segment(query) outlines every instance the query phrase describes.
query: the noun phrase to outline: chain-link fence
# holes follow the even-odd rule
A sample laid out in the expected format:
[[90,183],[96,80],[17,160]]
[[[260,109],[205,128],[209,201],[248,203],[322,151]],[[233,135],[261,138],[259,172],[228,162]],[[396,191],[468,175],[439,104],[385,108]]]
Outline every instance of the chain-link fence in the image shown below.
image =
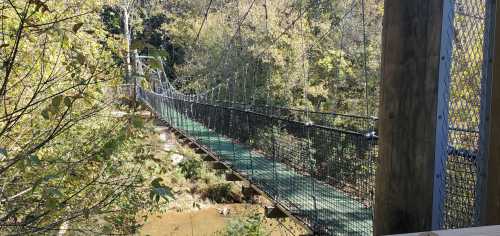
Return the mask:
[[481,110],[484,105],[485,95],[482,91],[486,77],[487,64],[485,62],[488,49],[489,0],[449,0],[452,12],[443,16],[452,18],[452,23],[446,32],[453,35],[452,40],[448,115],[449,128],[448,133],[448,157],[446,161],[446,186],[444,208],[443,228],[452,228],[469,227],[477,224],[478,198],[480,178],[479,172],[482,167],[480,141],[481,136],[480,129],[482,122]]

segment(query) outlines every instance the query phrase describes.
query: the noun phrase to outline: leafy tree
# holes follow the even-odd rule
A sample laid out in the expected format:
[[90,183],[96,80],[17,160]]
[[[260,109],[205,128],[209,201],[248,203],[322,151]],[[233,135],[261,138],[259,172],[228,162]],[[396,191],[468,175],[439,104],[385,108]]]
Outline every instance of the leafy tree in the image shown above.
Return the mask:
[[[139,226],[136,221],[136,214],[142,210],[157,207],[159,198],[169,198],[169,189],[155,177],[163,172],[153,159],[153,149],[141,140],[148,135],[137,116],[116,117],[113,112],[114,96],[108,92],[120,82],[123,75],[121,68],[112,57],[119,55],[124,59],[124,39],[106,30],[100,19],[103,6],[101,1],[71,1],[9,0],[0,2],[1,16],[0,56],[2,61],[0,73],[0,179],[2,187],[0,191],[0,234],[19,235],[47,233],[60,230],[84,234],[118,233],[127,234],[134,233]],[[152,168],[145,172],[144,165]]]
[[[364,15],[360,1],[311,1],[307,0],[283,1],[201,1],[170,1],[164,5],[170,19],[165,26],[174,45],[178,45],[184,50],[182,63],[173,64],[175,69],[183,77],[174,79],[178,88],[190,93],[206,91],[221,83],[226,85],[213,93],[222,100],[282,106],[319,111],[333,111],[342,113],[375,115],[377,111],[378,83],[380,51],[380,33],[383,8],[381,0],[366,0]],[[367,101],[369,111],[365,111]]]

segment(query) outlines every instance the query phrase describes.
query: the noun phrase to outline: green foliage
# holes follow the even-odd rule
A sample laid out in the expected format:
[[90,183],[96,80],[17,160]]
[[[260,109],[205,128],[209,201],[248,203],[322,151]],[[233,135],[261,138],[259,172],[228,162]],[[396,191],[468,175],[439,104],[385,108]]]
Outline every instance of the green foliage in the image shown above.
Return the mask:
[[106,30],[113,34],[118,34],[122,33],[121,26],[122,28],[121,17],[121,13],[118,7],[108,6],[103,6],[101,13],[101,17]]
[[233,187],[231,183],[223,182],[218,182],[220,183],[209,184],[206,189],[203,190],[203,197],[208,199],[217,203],[230,203],[234,201]]
[[217,235],[226,236],[266,236],[271,234],[265,230],[263,226],[263,216],[259,214],[255,214],[247,217],[243,217],[230,221],[223,231],[217,233]]
[[[176,150],[187,159],[178,164],[179,173],[186,179],[192,181],[196,181],[196,184],[191,191],[200,194],[202,198],[218,203],[231,203],[240,201],[241,197],[235,189],[235,187],[231,182],[225,181],[224,177],[219,173],[213,171],[206,167],[198,154],[195,153],[192,149],[180,146],[178,146]],[[176,182],[182,182],[175,175],[170,177]]]
[[3,223],[12,227],[0,227],[0,235],[17,235],[50,234],[67,222],[69,228],[81,230],[81,234],[134,234],[139,226],[136,215],[140,212],[159,209],[172,197],[170,190],[160,179],[165,172],[166,161],[155,158],[155,149],[151,145],[151,125],[136,115],[120,116],[111,111],[119,109],[113,105],[113,96],[107,92],[122,81],[123,74],[115,59],[123,56],[123,40],[111,32],[119,33],[120,21],[119,11],[104,8],[102,1],[34,1],[14,0],[2,5],[0,52],[3,61],[0,72],[1,85],[0,143],[2,198],[0,209]]
[[[169,3],[161,1],[136,1],[132,8],[134,9],[131,13],[131,27],[134,33],[131,46],[132,50],[138,50],[139,54],[143,55],[147,55],[155,57],[162,57],[165,64],[163,65],[166,73],[171,78],[176,77],[175,64],[183,63],[183,49],[173,43],[170,34],[165,26],[171,22],[170,16],[172,15],[165,12],[166,7]],[[108,13],[103,15],[103,18],[110,22],[107,27],[112,31],[116,29],[116,24],[112,23],[114,19],[112,14]],[[149,61],[154,69],[163,66],[154,61]]]
[[151,185],[150,198],[158,203],[160,199],[161,198],[162,198],[167,201],[174,198],[170,188],[160,182],[164,180],[163,179],[159,177],[154,179],[151,183]]
[[[169,21],[163,25],[168,31],[172,44],[182,47],[182,57],[187,63],[178,63],[174,65],[176,74],[188,79],[177,80],[176,86],[187,92],[201,92],[231,77],[232,82],[225,85],[217,93],[218,99],[249,103],[250,97],[258,104],[271,104],[302,109],[306,108],[319,111],[334,111],[338,113],[365,114],[365,74],[369,98],[369,115],[375,115],[377,111],[378,82],[380,53],[380,38],[383,4],[382,0],[367,0],[366,5],[366,43],[362,40],[363,36],[362,18],[359,4],[353,4],[353,1],[267,1],[264,9],[255,6],[251,7],[248,1],[213,2],[206,21],[201,13],[208,4],[205,0],[196,1],[170,1],[166,8]],[[303,91],[307,91],[307,96],[303,97]],[[197,37],[200,27],[202,33]],[[175,54],[174,60],[181,55]],[[302,16],[302,9],[306,9]]]
[[203,162],[200,160],[196,158],[192,158],[190,159],[182,161],[184,162],[179,163],[179,167],[182,173],[186,179],[191,179],[195,180],[201,177],[202,172]]

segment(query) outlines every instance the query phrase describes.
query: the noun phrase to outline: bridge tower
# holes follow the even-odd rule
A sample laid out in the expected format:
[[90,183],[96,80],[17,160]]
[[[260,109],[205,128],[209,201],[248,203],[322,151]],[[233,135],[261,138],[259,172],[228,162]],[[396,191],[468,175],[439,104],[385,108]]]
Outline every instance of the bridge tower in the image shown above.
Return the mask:
[[[413,1],[385,0],[384,16],[381,97],[379,115],[379,155],[380,159],[377,168],[375,216],[374,217],[374,233],[378,235],[435,230],[443,227],[444,203],[446,195],[446,166],[449,153],[449,119],[450,74],[454,40],[454,27],[453,23],[456,5],[450,0],[423,0]],[[487,0],[486,9],[484,58],[481,86],[481,123],[478,130],[481,135],[479,145],[477,182],[475,194],[476,224],[500,224],[500,56],[500,24],[497,16],[499,9],[494,0]]]
[[489,116],[490,124],[489,128],[490,142],[488,142],[488,175],[486,190],[486,201],[481,210],[485,213],[482,216],[482,224],[491,225],[500,225],[500,13],[500,4],[496,3],[494,17],[495,17],[494,30],[494,38],[492,68],[491,96],[491,108]]

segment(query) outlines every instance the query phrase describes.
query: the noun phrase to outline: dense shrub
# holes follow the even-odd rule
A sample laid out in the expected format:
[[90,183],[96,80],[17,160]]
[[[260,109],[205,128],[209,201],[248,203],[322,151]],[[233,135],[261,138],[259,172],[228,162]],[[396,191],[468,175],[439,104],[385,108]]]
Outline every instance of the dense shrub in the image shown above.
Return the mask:
[[179,163],[179,167],[182,173],[186,179],[194,179],[192,180],[199,179],[202,174],[202,168],[203,166],[202,161],[195,158],[192,158]]
[[208,199],[217,203],[229,203],[234,202],[235,196],[233,192],[232,184],[230,183],[214,183],[216,184],[212,184],[208,185],[206,189],[204,190],[203,197]]

